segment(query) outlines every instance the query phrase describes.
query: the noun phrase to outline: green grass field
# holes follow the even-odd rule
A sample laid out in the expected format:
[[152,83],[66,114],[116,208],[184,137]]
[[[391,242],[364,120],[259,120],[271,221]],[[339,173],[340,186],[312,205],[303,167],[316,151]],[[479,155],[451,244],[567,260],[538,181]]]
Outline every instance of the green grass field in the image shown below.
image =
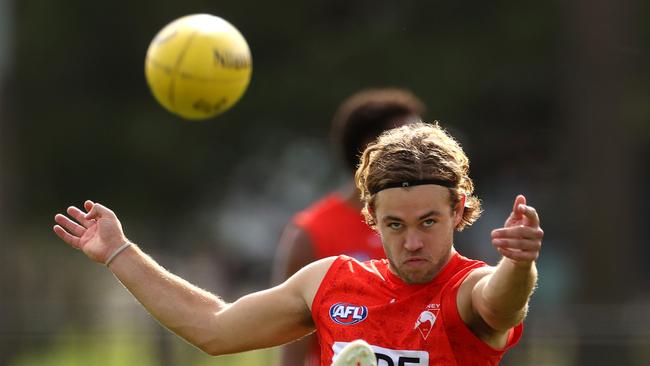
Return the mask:
[[[253,366],[258,365],[273,366],[277,364],[277,349],[269,349],[215,357],[207,355],[178,338],[169,337],[165,344],[165,356],[159,355],[154,335],[146,332],[140,335],[132,333],[116,333],[104,334],[67,331],[50,337],[52,341],[45,345],[40,345],[19,356],[7,366],[85,366],[89,365],[98,366],[152,366],[169,365],[200,366]],[[159,358],[168,357],[164,361]]]

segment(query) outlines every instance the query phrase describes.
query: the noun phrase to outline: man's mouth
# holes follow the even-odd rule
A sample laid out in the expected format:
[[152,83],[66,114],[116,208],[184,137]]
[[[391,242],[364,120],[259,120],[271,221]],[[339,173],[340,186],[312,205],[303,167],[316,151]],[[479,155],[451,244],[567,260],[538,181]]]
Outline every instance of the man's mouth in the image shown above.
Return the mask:
[[426,264],[427,262],[428,261],[424,258],[420,257],[415,257],[405,260],[404,263],[405,265],[410,266],[418,267]]

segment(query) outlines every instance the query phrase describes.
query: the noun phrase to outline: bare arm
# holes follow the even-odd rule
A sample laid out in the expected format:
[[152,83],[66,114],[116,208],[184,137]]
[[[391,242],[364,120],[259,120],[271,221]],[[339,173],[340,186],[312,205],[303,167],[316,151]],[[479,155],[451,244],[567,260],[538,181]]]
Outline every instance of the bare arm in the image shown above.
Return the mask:
[[[314,328],[311,318],[310,308],[316,291],[333,258],[316,262],[300,271],[282,284],[271,289],[248,295],[231,304],[226,303],[217,296],[195,286],[165,270],[133,244],[110,263],[110,270],[157,320],[183,338],[208,353],[216,355],[278,345],[312,332]],[[88,214],[72,206],[67,212],[76,222],[63,215],[56,215],[54,232],[70,245],[81,250],[93,260],[104,263],[109,256],[126,241],[118,219],[113,212],[104,206],[87,201],[84,206]]]
[[459,290],[458,306],[462,318],[475,333],[492,345],[503,346],[509,330],[521,322],[526,315],[529,299],[537,282],[537,271],[535,262],[539,255],[543,235],[538,216],[534,208],[526,205],[525,197],[520,195],[516,198],[513,210],[503,228],[495,229],[492,233],[492,243],[503,257],[497,267],[476,270],[468,277]]
[[[294,224],[290,223],[285,229],[281,238],[276,255],[273,268],[273,283],[280,283],[288,278],[302,268],[315,260],[312,242],[307,232]],[[301,339],[283,346],[280,352],[280,365],[285,366],[300,366],[304,365],[310,346],[315,340],[315,335],[309,335]]]

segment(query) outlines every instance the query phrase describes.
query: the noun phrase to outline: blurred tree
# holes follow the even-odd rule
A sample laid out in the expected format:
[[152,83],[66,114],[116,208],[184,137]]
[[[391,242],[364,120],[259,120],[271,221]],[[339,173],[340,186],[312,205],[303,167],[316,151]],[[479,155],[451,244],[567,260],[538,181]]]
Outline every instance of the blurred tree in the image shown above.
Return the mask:
[[564,3],[567,36],[564,86],[567,99],[565,105],[567,127],[563,136],[565,147],[562,158],[566,165],[568,194],[566,217],[573,250],[581,279],[574,295],[576,303],[585,304],[575,312],[581,334],[579,364],[633,364],[633,345],[612,341],[619,337],[629,338],[635,329],[624,329],[627,325],[617,320],[626,303],[636,299],[647,275],[643,276],[641,266],[646,261],[639,261],[640,241],[637,218],[637,210],[640,173],[639,138],[634,135],[626,108],[630,82],[638,71],[633,49],[638,49],[635,27],[640,20],[636,15],[637,1],[631,0],[614,2],[578,0]]
[[[59,292],[80,298],[93,293],[86,267],[73,266],[56,256],[71,255],[50,233],[52,213],[92,197],[119,210],[127,231],[152,250],[172,255],[171,268],[198,249],[213,246],[235,277],[226,279],[232,294],[254,286],[250,282],[266,273],[264,258],[272,253],[258,242],[275,242],[273,227],[281,231],[282,215],[335,185],[329,161],[307,166],[319,173],[304,174],[304,155],[322,156],[331,112],[343,97],[363,87],[392,85],[410,88],[429,106],[428,120],[439,119],[459,136],[470,156],[479,195],[493,201],[502,193],[525,188],[532,201],[540,203],[549,249],[574,260],[581,273],[573,302],[620,303],[628,300],[648,274],[640,265],[648,250],[640,235],[649,226],[633,224],[649,217],[644,210],[650,196],[642,189],[648,182],[648,103],[650,77],[647,48],[650,38],[649,5],[639,1],[493,2],[297,1],[279,3],[254,1],[218,2],[204,0],[87,2],[76,0],[53,2],[0,0],[0,249],[0,277],[0,328],[25,337],[1,341],[0,364],[31,341],[24,332],[36,305],[45,303],[40,332],[47,335],[65,322],[92,322],[96,299],[63,299],[42,295]],[[179,16],[199,12],[213,13],[233,22],[247,38],[253,54],[253,81],[240,103],[217,119],[199,123],[183,122],[158,106],[147,89],[143,72],[146,48],[158,29]],[[255,227],[237,238],[220,234],[240,217],[253,217],[243,224]],[[561,271],[558,263],[540,263],[543,282]],[[586,347],[581,363],[604,360],[598,349]],[[628,274],[603,271],[612,263],[629,268]],[[483,220],[492,223],[501,212],[487,212]],[[517,349],[528,350],[535,346],[534,339]],[[552,298],[558,308],[570,299]],[[60,276],[59,282],[40,280]],[[541,309],[531,310],[532,319]]]

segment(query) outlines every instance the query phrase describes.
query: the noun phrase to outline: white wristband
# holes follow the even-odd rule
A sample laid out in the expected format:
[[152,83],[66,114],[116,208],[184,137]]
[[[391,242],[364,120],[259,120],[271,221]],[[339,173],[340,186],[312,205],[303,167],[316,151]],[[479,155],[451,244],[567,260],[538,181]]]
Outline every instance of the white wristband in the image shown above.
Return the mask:
[[125,243],[112,253],[104,264],[108,267],[109,265],[119,254],[130,246],[132,245],[132,243],[127,241],[126,243]]

